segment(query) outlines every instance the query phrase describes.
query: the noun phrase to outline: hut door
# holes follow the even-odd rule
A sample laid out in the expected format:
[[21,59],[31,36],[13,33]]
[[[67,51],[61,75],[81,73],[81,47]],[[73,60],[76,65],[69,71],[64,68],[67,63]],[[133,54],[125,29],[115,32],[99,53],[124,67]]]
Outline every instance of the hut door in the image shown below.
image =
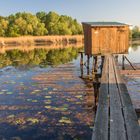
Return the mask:
[[101,53],[105,54],[103,53],[109,53],[110,51],[110,38],[111,38],[110,34],[110,30],[107,28],[101,28],[100,33],[100,47]]

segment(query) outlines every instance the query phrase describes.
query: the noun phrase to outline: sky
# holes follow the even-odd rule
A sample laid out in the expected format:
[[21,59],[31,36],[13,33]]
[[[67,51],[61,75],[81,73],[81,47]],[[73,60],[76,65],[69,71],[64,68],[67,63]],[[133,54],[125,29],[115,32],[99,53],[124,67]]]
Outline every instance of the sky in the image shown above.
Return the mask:
[[79,22],[94,21],[116,21],[126,23],[132,25],[136,25],[140,26],[140,0],[1,0],[0,5],[0,15],[3,16],[7,16],[14,13],[19,12],[30,12],[34,14],[39,11],[46,11],[47,13],[50,11],[54,11],[60,14],[72,16],[72,17],[77,19]]

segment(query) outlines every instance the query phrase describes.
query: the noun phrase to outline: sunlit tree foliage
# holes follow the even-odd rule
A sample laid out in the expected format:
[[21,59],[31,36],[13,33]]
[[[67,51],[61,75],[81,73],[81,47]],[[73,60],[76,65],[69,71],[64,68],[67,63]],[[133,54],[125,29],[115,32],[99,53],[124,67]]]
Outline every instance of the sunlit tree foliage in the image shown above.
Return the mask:
[[71,35],[82,34],[82,28],[81,24],[78,23],[76,19],[72,19],[71,17],[64,15],[60,15],[55,12],[50,12],[47,14],[46,12],[42,11],[41,12],[37,12],[36,15],[34,15],[30,13],[23,12],[19,12],[15,14],[11,14],[10,16],[6,17],[1,17],[0,15],[0,36],[5,37],[13,37],[29,35],[37,36],[50,35]]

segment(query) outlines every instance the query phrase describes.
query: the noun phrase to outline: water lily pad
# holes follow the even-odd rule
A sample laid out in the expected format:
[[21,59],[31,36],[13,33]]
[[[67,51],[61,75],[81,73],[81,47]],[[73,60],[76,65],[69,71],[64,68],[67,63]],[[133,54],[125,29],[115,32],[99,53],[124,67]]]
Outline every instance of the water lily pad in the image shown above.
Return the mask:
[[68,104],[64,104],[63,107],[66,108],[70,106]]
[[16,116],[13,114],[8,116],[6,117],[8,118],[14,118]]
[[31,122],[33,124],[38,123],[40,121],[36,118],[28,118],[27,121]]
[[32,92],[40,92],[42,90],[37,89]]
[[74,97],[78,98],[82,98],[82,95],[77,95]]
[[59,121],[59,123],[64,123],[71,124],[72,123],[70,119],[66,117],[62,117]]
[[47,104],[51,104],[51,100],[48,100],[43,103]]
[[32,101],[32,99],[27,99],[27,101]]
[[53,108],[50,106],[45,106],[46,110],[47,109]]
[[11,81],[11,84],[16,84],[16,82],[15,81]]
[[47,99],[53,98],[50,96],[45,96],[46,100]]
[[6,92],[6,94],[11,95],[9,94],[13,94],[13,92]]
[[0,92],[0,96],[2,94],[4,94],[4,92]]
[[49,89],[47,88],[42,89],[45,91]]
[[32,100],[32,102],[39,102],[36,100]]
[[59,111],[67,111],[69,109],[65,107],[53,107],[54,110]]

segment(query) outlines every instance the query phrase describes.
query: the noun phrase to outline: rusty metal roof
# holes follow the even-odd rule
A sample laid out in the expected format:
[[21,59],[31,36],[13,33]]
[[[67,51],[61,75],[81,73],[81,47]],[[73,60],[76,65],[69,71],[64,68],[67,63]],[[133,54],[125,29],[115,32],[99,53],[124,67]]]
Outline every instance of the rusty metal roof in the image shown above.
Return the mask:
[[94,26],[98,27],[96,26],[128,26],[128,24],[121,23],[117,22],[83,22],[83,24],[86,24],[94,27]]

